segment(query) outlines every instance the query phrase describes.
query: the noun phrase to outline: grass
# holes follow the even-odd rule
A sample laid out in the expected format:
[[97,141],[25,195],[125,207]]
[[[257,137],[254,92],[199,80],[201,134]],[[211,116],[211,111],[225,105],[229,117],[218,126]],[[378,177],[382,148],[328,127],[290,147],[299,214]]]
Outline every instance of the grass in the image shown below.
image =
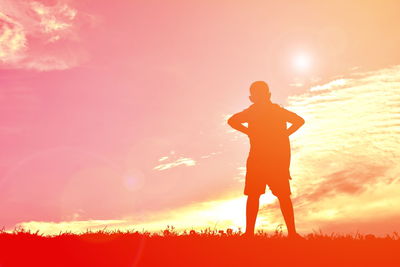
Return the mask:
[[77,234],[65,232],[50,236],[22,229],[16,229],[11,233],[0,231],[0,267],[17,266],[149,266],[301,266],[400,266],[400,237],[398,233],[394,233],[385,237],[357,234],[350,235],[328,234],[317,232],[306,235],[304,240],[289,240],[278,230],[273,233],[258,231],[254,238],[243,238],[240,231],[227,230],[213,230],[209,228],[199,231],[189,230],[178,233],[172,225],[157,233],[133,231],[110,231],[104,230],[93,232],[89,230],[83,233]]

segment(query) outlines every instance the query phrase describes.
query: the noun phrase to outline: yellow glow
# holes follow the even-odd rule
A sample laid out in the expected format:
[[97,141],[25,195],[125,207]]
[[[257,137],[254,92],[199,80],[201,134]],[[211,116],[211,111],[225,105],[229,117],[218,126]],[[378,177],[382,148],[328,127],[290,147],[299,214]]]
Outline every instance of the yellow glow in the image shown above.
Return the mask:
[[[60,232],[69,231],[77,233],[85,232],[87,228],[93,231],[104,229],[111,230],[144,230],[152,232],[158,232],[164,229],[169,225],[174,226],[178,231],[189,230],[193,229],[199,231],[209,227],[214,230],[223,230],[230,228],[236,231],[240,228],[245,230],[245,217],[246,197],[242,196],[238,197],[230,197],[212,201],[201,202],[186,206],[176,210],[153,214],[148,217],[149,222],[137,222],[135,218],[123,218],[119,220],[89,220],[75,221],[53,222],[42,222],[38,221],[24,222],[17,225],[21,227],[46,234],[56,234]],[[277,199],[269,192],[260,198],[260,207],[273,202]],[[267,229],[265,222],[268,218],[268,214],[264,214],[260,211],[257,227]],[[277,225],[273,225],[269,228],[273,229]],[[260,222],[264,222],[262,226]],[[7,231],[12,231],[12,228]]]

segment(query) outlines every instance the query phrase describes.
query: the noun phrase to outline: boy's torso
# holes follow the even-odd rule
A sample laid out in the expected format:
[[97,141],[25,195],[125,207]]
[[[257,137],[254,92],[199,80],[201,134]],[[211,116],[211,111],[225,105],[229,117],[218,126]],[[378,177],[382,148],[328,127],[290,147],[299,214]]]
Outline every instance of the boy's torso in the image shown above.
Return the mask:
[[279,105],[274,104],[262,105],[254,105],[249,108],[250,111],[248,121],[250,144],[250,151],[254,153],[266,153],[270,154],[279,153],[290,153],[290,146],[289,139],[287,132],[286,120],[283,116],[282,109]]

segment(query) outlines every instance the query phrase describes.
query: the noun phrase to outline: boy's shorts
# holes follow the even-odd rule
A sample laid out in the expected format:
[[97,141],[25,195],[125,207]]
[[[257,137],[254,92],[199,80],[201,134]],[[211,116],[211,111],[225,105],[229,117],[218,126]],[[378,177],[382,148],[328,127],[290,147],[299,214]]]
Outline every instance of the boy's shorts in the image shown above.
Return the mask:
[[260,195],[265,193],[266,185],[268,185],[273,195],[278,197],[283,196],[290,196],[291,193],[289,181],[291,179],[290,170],[290,157],[285,154],[273,153],[250,153],[246,163],[246,172],[244,194],[247,195]]
[[260,195],[265,193],[267,184],[273,195],[277,197],[282,197],[289,196],[291,195],[290,184],[288,179],[274,180],[269,181],[268,183],[260,181],[261,179],[254,181],[249,180],[251,179],[246,179],[245,183],[244,194],[247,195]]

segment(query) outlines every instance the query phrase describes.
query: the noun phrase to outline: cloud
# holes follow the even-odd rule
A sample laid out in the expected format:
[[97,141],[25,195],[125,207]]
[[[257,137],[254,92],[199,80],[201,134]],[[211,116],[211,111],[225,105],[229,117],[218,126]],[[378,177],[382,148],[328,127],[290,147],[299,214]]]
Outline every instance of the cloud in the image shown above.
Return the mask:
[[290,83],[289,86],[294,87],[302,87],[305,85],[303,83],[299,82],[293,82],[295,83]]
[[312,91],[310,92],[314,91],[331,90],[331,89],[336,87],[340,87],[346,84],[347,82],[347,80],[343,79],[336,79],[338,80],[334,80],[328,83],[323,85],[319,85],[312,87],[308,90]]
[[77,10],[72,8],[65,3],[58,2],[55,6],[47,6],[39,2],[30,2],[31,9],[34,11],[39,18],[39,20],[42,32],[47,33],[59,33],[63,31],[69,30],[73,24],[72,24],[77,14]]
[[0,0],[0,62],[3,68],[28,69],[32,69],[40,71],[61,70],[72,68],[80,64],[87,56],[80,46],[80,39],[79,34],[81,21],[87,18],[76,9],[71,6],[71,1],[63,0],[56,1],[51,6],[38,1],[22,0]]
[[[28,229],[33,232],[39,231],[40,233],[44,233],[47,235],[54,235],[58,234],[62,232],[68,232],[81,233],[85,232],[89,229],[92,231],[96,231],[105,229],[109,230],[116,229],[121,229],[118,227],[122,225],[127,221],[123,220],[84,220],[80,221],[62,221],[64,222],[35,221],[23,222],[15,225],[16,229],[22,228],[24,229]],[[11,231],[14,229],[10,229],[7,231]]]
[[400,67],[395,67],[381,71],[369,73],[357,78],[353,78],[350,83],[330,83],[320,87],[326,89],[317,91],[313,90],[309,93],[289,99],[289,109],[299,113],[305,118],[306,124],[293,141],[293,166],[292,170],[294,177],[298,176],[300,180],[311,179],[320,185],[312,191],[331,186],[332,190],[346,192],[349,187],[344,185],[354,184],[355,187],[361,187],[367,183],[371,183],[386,177],[388,183],[395,178],[386,176],[388,172],[395,167],[400,157],[400,146],[398,142],[398,137],[400,133],[400,119],[399,115],[400,99]]
[[169,157],[168,156],[164,156],[159,159],[160,162],[163,161],[167,160]]
[[[171,162],[158,165],[153,169],[158,170],[160,171],[176,167],[182,165],[188,166],[192,166],[196,165],[196,161],[190,158],[181,157],[176,160]],[[167,158],[163,157],[158,161],[162,161],[167,160],[165,159]]]
[[84,232],[88,229],[93,231],[105,229],[110,230],[118,229],[122,231],[131,230],[158,232],[164,229],[169,225],[173,226],[179,231],[192,229],[199,230],[203,230],[211,225],[217,229],[222,229],[231,228],[236,229],[240,227],[243,229],[245,223],[245,219],[242,214],[245,208],[245,198],[241,198],[226,196],[226,198],[215,200],[195,203],[171,210],[164,210],[160,212],[142,214],[111,220],[75,220],[55,222],[53,221],[32,221],[17,223],[14,228],[7,229],[7,231],[11,231],[15,228],[21,227],[33,231],[38,231],[47,235],[57,234],[67,231],[78,233]]
[[13,63],[17,62],[23,58],[22,53],[25,51],[27,42],[26,37],[23,26],[19,23],[8,16],[0,12],[0,23],[1,21],[0,28],[1,32],[0,33],[0,61],[2,62]]

